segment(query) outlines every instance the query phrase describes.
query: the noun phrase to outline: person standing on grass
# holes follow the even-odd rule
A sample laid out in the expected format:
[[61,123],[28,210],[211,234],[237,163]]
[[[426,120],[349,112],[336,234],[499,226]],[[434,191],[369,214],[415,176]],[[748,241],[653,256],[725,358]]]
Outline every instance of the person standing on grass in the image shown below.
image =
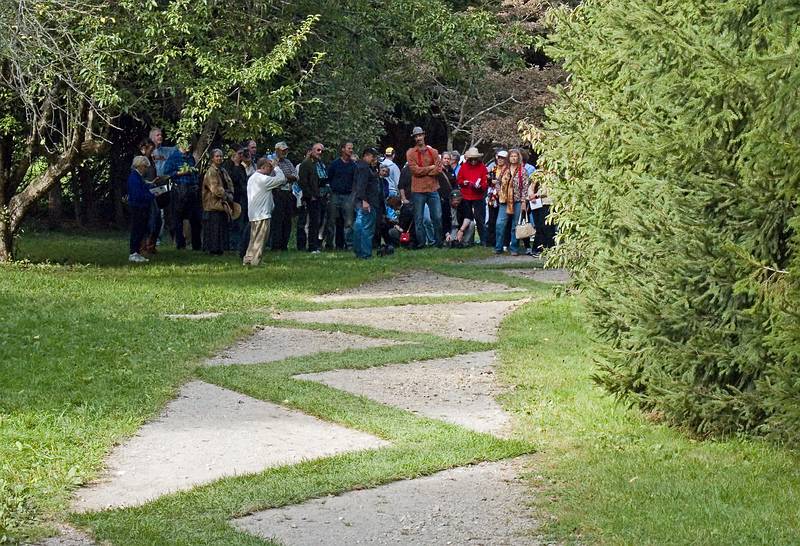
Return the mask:
[[498,203],[498,199],[500,184],[500,177],[507,167],[508,151],[501,149],[496,151],[494,160],[487,166],[488,176],[488,184],[486,192],[486,205],[487,209],[486,220],[484,230],[486,234],[486,241],[485,246],[490,247],[495,247],[498,237],[501,242],[501,248],[504,243],[504,234],[498,234],[496,231],[496,226],[499,208]]
[[280,168],[275,168],[271,160],[261,157],[256,164],[257,170],[248,180],[247,190],[248,200],[248,211],[250,223],[250,236],[246,252],[243,258],[243,265],[256,266],[260,264],[265,244],[269,236],[271,217],[274,204],[273,191],[286,183],[286,177]]
[[415,222],[418,228],[416,231],[418,247],[424,247],[426,243],[424,229],[418,229],[424,225],[425,215],[425,207],[428,207],[430,214],[430,220],[433,226],[434,243],[437,247],[442,245],[442,220],[441,201],[438,193],[439,183],[439,176],[442,172],[442,161],[437,150],[425,144],[425,131],[420,127],[415,127],[411,133],[416,145],[407,151],[406,158],[412,175],[411,186],[414,208]]
[[386,147],[384,160],[380,164],[389,168],[388,178],[389,184],[389,191],[386,197],[390,197],[398,194],[399,190],[398,188],[400,180],[401,170],[395,162],[395,151],[393,147]]
[[[344,142],[340,147],[340,156],[331,163],[328,169],[328,175],[331,192],[329,199],[325,232],[326,247],[330,249],[335,247],[339,250],[352,247],[352,228],[354,216],[353,201],[353,183],[356,163],[352,160],[353,150],[353,142]],[[337,234],[339,220],[342,224],[341,232]]]
[[192,250],[199,251],[202,247],[201,229],[202,221],[202,212],[198,174],[191,146],[182,141],[167,160],[164,166],[164,174],[170,177],[173,184],[171,204],[176,248],[181,249],[186,248],[186,241],[183,229],[183,220],[188,220],[190,225]]
[[242,244],[246,238],[245,233],[249,225],[247,218],[247,182],[248,178],[245,167],[243,164],[243,150],[241,146],[237,144],[231,147],[229,158],[222,164],[222,168],[232,180],[234,189],[234,201],[240,205],[241,209],[241,214],[239,219],[230,221],[230,249],[239,251],[241,257],[243,257],[246,243]]
[[[327,177],[324,165],[321,159],[324,147],[321,143],[316,143],[312,146],[308,156],[299,167],[299,178],[298,182],[302,191],[302,198],[308,219],[308,232],[307,243],[308,251],[315,254],[320,253],[320,241],[318,237],[321,209],[321,200],[320,185]],[[298,246],[300,245],[299,236],[304,227],[298,222]]]
[[222,150],[214,149],[211,153],[211,164],[203,177],[202,192],[202,199],[204,214],[206,218],[205,241],[208,252],[213,255],[222,255],[229,245],[229,221],[231,217],[234,200],[234,187],[233,182],[227,172],[221,168],[224,158]]
[[129,243],[129,261],[135,263],[142,263],[150,261],[140,254],[139,250],[147,233],[150,210],[154,197],[144,179],[144,175],[151,166],[149,159],[144,156],[140,155],[133,158],[130,174],[127,181],[128,204],[130,213],[131,229]]
[[372,247],[378,216],[381,212],[383,197],[380,180],[376,169],[378,157],[378,151],[374,148],[365,148],[362,153],[362,159],[357,162],[354,177],[354,193],[356,218],[354,223],[353,246],[356,256],[362,259],[369,259],[372,255]]
[[295,207],[295,198],[292,192],[292,184],[298,180],[296,168],[288,158],[289,145],[285,142],[281,141],[275,144],[275,164],[285,175],[286,181],[282,186],[274,191],[274,209],[271,224],[271,250],[276,251],[288,251],[288,244],[291,234],[293,211]]
[[510,242],[509,247],[512,256],[519,256],[519,242],[516,237],[515,227],[519,220],[521,214],[527,215],[527,199],[530,180],[523,166],[521,151],[514,149],[508,153],[508,166],[501,172],[498,199],[499,204],[496,225],[497,238],[495,244],[495,253],[499,254],[503,252],[503,237],[507,223],[511,222]]
[[486,245],[487,238],[485,224],[486,204],[485,200],[488,187],[488,171],[482,161],[482,154],[473,146],[464,155],[466,162],[462,164],[457,176],[457,186],[463,197],[464,206],[469,206],[472,210],[471,218],[478,222],[478,228],[481,244]]

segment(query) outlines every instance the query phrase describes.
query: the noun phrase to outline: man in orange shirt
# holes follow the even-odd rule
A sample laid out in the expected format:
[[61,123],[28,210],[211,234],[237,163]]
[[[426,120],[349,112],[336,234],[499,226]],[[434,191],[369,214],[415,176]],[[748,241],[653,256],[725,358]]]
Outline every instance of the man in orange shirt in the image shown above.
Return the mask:
[[425,131],[420,127],[415,127],[412,132],[412,136],[415,142],[415,146],[407,151],[406,158],[412,177],[411,186],[418,247],[425,247],[425,231],[423,227],[425,206],[428,206],[435,234],[435,246],[442,247],[442,217],[441,200],[438,193],[439,183],[438,177],[442,172],[442,162],[438,151],[425,143]]

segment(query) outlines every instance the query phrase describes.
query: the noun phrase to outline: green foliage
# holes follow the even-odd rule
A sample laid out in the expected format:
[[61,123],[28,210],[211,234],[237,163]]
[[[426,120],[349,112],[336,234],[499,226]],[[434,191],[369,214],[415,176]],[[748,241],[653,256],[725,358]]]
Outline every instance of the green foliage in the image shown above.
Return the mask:
[[562,243],[561,259],[573,268],[586,294],[596,331],[608,343],[597,379],[613,393],[702,434],[750,431],[797,443],[800,434],[800,329],[800,264],[797,257],[800,106],[800,70],[796,61],[800,39],[800,9],[795,2],[741,0],[711,3],[698,1],[637,2],[592,1],[555,17],[557,31],[547,50],[572,74],[570,86],[561,90],[543,135],[541,161],[556,199]]

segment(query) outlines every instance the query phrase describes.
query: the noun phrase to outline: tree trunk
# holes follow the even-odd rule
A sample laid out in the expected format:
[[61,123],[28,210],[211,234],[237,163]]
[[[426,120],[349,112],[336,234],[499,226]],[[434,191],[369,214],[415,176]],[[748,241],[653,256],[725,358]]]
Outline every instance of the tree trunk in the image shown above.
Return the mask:
[[14,255],[13,250],[13,244],[14,234],[10,228],[5,211],[0,211],[0,263],[6,263],[12,261]]

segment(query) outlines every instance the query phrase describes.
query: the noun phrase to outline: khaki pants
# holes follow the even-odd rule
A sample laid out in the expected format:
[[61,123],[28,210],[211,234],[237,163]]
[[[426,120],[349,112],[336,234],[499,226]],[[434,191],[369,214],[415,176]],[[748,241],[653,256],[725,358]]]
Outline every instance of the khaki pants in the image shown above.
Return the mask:
[[243,265],[251,265],[256,266],[260,264],[261,259],[263,252],[265,243],[269,235],[270,227],[270,218],[262,220],[250,222],[250,238],[247,250],[243,260]]

